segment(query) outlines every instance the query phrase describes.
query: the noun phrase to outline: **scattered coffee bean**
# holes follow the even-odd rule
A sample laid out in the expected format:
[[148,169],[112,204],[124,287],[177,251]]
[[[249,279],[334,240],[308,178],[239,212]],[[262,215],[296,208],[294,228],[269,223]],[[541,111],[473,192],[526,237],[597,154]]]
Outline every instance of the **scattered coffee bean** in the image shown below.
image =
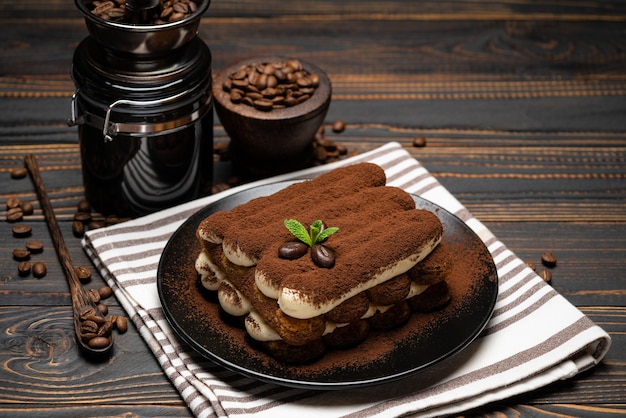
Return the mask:
[[33,214],[34,212],[34,207],[32,203],[30,202],[20,202],[20,203],[19,207],[22,209],[23,215],[28,216]]
[[552,267],[556,266],[557,260],[556,256],[550,252],[544,252],[541,256],[541,260],[543,264],[547,267]]
[[27,250],[28,250],[33,254],[39,253],[43,251],[44,245],[41,241],[36,240],[32,240],[27,242],[26,242],[25,246]]
[[6,202],[6,207],[7,209],[11,209],[19,207],[21,202],[20,199],[14,196],[12,196],[8,198]]
[[14,249],[12,252],[13,258],[17,261],[26,261],[30,259],[30,251],[29,251],[25,249]]
[[128,327],[127,319],[123,316],[117,316],[115,323],[115,325],[117,329],[120,333],[124,333],[127,331]]
[[16,207],[14,208],[8,209],[6,213],[6,220],[10,222],[17,222],[22,220],[23,218],[23,212],[21,208],[20,207]]
[[83,222],[77,221],[76,220],[72,222],[72,231],[75,237],[77,238],[81,238],[84,234],[85,230]]
[[79,201],[77,205],[77,211],[80,212],[90,213],[91,211],[91,205],[89,201],[84,199],[83,199]]
[[98,229],[104,227],[104,225],[102,222],[98,221],[92,221],[88,223],[87,227],[89,230],[93,230]]
[[92,217],[91,213],[87,212],[76,212],[74,215],[74,220],[77,221],[84,223],[91,221]]
[[11,178],[16,179],[21,179],[26,177],[28,173],[27,169],[23,167],[19,168],[15,168],[10,171]]
[[109,309],[107,305],[102,303],[98,303],[96,307],[97,307],[97,309],[102,315],[106,316],[108,313],[108,311]]
[[418,136],[418,137],[413,138],[412,145],[415,147],[422,147],[426,146],[426,138],[422,136]]
[[278,256],[283,259],[294,260],[299,258],[307,254],[308,250],[308,246],[302,242],[296,241],[291,241],[284,244],[279,248],[278,252]]
[[18,275],[24,277],[29,275],[31,271],[31,264],[27,261],[21,261],[18,265]]
[[546,270],[542,270],[539,275],[546,283],[550,283],[552,279],[552,274],[550,271]]
[[536,266],[533,262],[527,261],[526,264],[530,269],[534,271],[536,270]]
[[101,287],[96,291],[99,293],[101,299],[107,299],[112,296],[112,292],[113,294],[111,287],[110,287],[106,285]]
[[328,247],[321,244],[317,244],[312,247],[311,254],[313,261],[318,267],[327,268],[332,268],[335,264],[335,255],[333,250]]
[[340,133],[344,131],[345,129],[345,122],[341,120],[338,120],[334,122],[332,126],[332,131],[336,133]]
[[92,276],[91,270],[88,267],[84,266],[76,266],[74,270],[76,275],[80,282],[86,282],[90,280]]
[[267,112],[277,109],[294,106],[303,102],[311,97],[319,85],[320,80],[319,75],[310,73],[302,67],[302,63],[298,60],[292,60],[253,64],[241,67],[233,73],[229,77],[222,85],[222,89],[229,94],[231,102],[235,104],[242,104],[253,107],[258,110]]
[[21,238],[30,236],[32,232],[32,227],[28,225],[24,224],[17,224],[12,227],[12,232],[14,237]]
[[99,302],[101,298],[100,295],[96,289],[88,289],[87,292],[87,294],[90,299],[93,303],[97,303]]
[[32,267],[32,272],[35,278],[42,278],[46,276],[47,272],[47,266],[42,262],[36,262]]

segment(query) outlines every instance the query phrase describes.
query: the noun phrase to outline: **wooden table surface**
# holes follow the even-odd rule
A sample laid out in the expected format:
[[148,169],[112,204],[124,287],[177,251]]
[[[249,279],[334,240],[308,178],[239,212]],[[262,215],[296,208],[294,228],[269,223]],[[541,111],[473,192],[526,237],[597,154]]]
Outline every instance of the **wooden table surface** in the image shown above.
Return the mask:
[[[626,409],[626,6],[622,1],[401,1],[348,0],[344,1],[215,0],[202,20],[198,34],[212,50],[214,72],[236,61],[256,55],[290,55],[310,61],[327,71],[333,84],[333,99],[326,123],[342,120],[348,125],[341,135],[327,129],[327,137],[346,145],[351,152],[363,152],[389,141],[399,141],[520,258],[540,265],[540,254],[551,250],[558,258],[551,285],[610,334],[614,344],[603,363],[575,378],[467,413],[480,416],[624,416]],[[71,0],[25,0],[0,2],[0,214],[0,415],[15,417],[83,416],[186,416],[192,415],[134,328],[116,338],[116,353],[107,363],[92,362],[80,356],[73,335],[69,291],[30,179],[11,179],[9,170],[22,166],[25,154],[35,153],[73,259],[76,265],[91,265],[78,240],[71,235],[71,219],[83,194],[77,130],[66,125],[74,86],[69,74],[74,49],[87,34],[85,23]],[[45,278],[19,277],[11,251],[22,243],[11,235],[12,224],[5,221],[5,201],[12,196],[35,203],[35,212],[23,221],[33,227],[33,238],[43,241],[46,250],[35,257],[48,265]],[[229,141],[216,119],[215,142]],[[125,314],[113,298],[108,301],[112,314]],[[96,275],[86,287],[100,287],[104,281]],[[426,147],[412,147],[415,137],[426,138]],[[217,165],[228,170],[228,161]]]

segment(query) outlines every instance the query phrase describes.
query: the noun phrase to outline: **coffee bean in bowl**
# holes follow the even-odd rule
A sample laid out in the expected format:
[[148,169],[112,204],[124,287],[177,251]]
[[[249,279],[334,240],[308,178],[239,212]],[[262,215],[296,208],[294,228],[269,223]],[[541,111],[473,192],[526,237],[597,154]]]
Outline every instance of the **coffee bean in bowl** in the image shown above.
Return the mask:
[[235,167],[243,177],[264,177],[306,167],[313,161],[313,142],[316,132],[323,123],[331,101],[331,84],[325,72],[315,65],[300,59],[285,57],[255,57],[227,66],[217,74],[213,87],[216,111],[220,121],[230,138],[230,150]]

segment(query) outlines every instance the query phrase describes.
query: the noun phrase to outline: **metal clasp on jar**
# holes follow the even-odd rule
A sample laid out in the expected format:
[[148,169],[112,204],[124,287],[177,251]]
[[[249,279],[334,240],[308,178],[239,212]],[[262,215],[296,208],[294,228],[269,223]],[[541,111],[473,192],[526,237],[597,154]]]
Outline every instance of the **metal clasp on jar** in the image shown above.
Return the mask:
[[112,111],[119,105],[134,106],[141,108],[160,105],[175,101],[189,93],[189,91],[184,91],[175,95],[160,99],[148,101],[140,101],[120,99],[108,105],[104,119],[98,116],[92,114],[88,114],[88,120],[82,115],[78,116],[78,106],[76,102],[79,91],[77,90],[72,97],[71,119],[67,123],[71,126],[88,122],[95,127],[102,126],[103,141],[108,142],[113,141],[114,137],[121,133],[133,136],[148,136],[154,133],[162,133],[182,128],[199,119],[206,113],[212,100],[212,95],[207,93],[200,107],[189,114],[174,120],[156,123],[139,123],[115,122],[111,120]]

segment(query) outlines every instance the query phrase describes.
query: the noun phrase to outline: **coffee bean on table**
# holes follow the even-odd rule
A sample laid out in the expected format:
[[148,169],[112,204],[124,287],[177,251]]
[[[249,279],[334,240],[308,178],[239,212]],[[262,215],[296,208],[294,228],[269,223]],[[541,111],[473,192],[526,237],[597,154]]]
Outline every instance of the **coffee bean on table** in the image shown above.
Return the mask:
[[89,201],[82,199],[84,200],[80,200],[77,205],[77,211],[80,212],[84,212],[88,213],[91,212],[91,205],[89,202]]
[[23,218],[23,212],[21,208],[20,207],[16,207],[14,208],[8,209],[6,213],[6,220],[10,222],[17,222],[22,220]]
[[13,258],[17,261],[25,261],[30,259],[30,251],[29,251],[25,249],[14,249],[12,252]]
[[22,238],[25,237],[30,236],[32,232],[32,227],[26,224],[17,224],[12,227],[12,232],[14,237]]
[[546,283],[550,283],[552,279],[552,274],[550,271],[546,270],[542,270],[539,275]]
[[340,133],[344,131],[345,129],[345,122],[341,120],[338,120],[334,122],[332,126],[332,131],[336,133]]
[[20,200],[20,199],[14,196],[11,196],[7,199],[6,204],[6,208],[8,209],[12,209],[20,206],[21,201]]
[[87,290],[87,294],[90,299],[93,303],[97,303],[99,302],[101,298],[99,293],[98,290],[92,288],[92,289]]
[[32,267],[32,271],[33,275],[37,278],[44,278],[47,273],[47,269],[46,265],[42,262],[36,262]]
[[123,316],[117,316],[116,318],[115,325],[117,329],[120,333],[124,333],[127,331],[128,327],[127,319]]
[[544,252],[541,256],[541,260],[543,264],[547,267],[552,267],[556,266],[557,260],[556,256],[550,252]]
[[84,224],[80,221],[76,220],[72,222],[72,231],[75,237],[80,238],[84,235],[85,229]]
[[32,254],[39,253],[43,251],[44,245],[41,241],[35,240],[31,240],[26,243],[26,247]]
[[91,213],[87,212],[76,212],[74,215],[74,220],[77,221],[84,222],[82,223],[91,221],[92,218]]
[[16,179],[21,179],[26,177],[28,173],[27,169],[23,167],[19,168],[15,168],[10,171],[11,178]]
[[27,215],[25,216],[32,215],[34,212],[34,207],[32,203],[30,202],[20,202],[20,203],[19,207],[22,209],[23,215]]
[[422,147],[426,146],[426,138],[422,136],[418,136],[418,137],[413,138],[412,145],[415,147]]
[[112,292],[113,294],[111,287],[110,287],[106,285],[101,287],[97,290],[99,294],[101,299],[107,299],[112,296]]
[[97,306],[96,305],[98,311],[103,315],[107,315],[108,313],[108,307],[107,305],[102,303],[98,303]]
[[31,264],[27,261],[21,261],[18,265],[18,275],[24,277],[29,275],[31,271]]

